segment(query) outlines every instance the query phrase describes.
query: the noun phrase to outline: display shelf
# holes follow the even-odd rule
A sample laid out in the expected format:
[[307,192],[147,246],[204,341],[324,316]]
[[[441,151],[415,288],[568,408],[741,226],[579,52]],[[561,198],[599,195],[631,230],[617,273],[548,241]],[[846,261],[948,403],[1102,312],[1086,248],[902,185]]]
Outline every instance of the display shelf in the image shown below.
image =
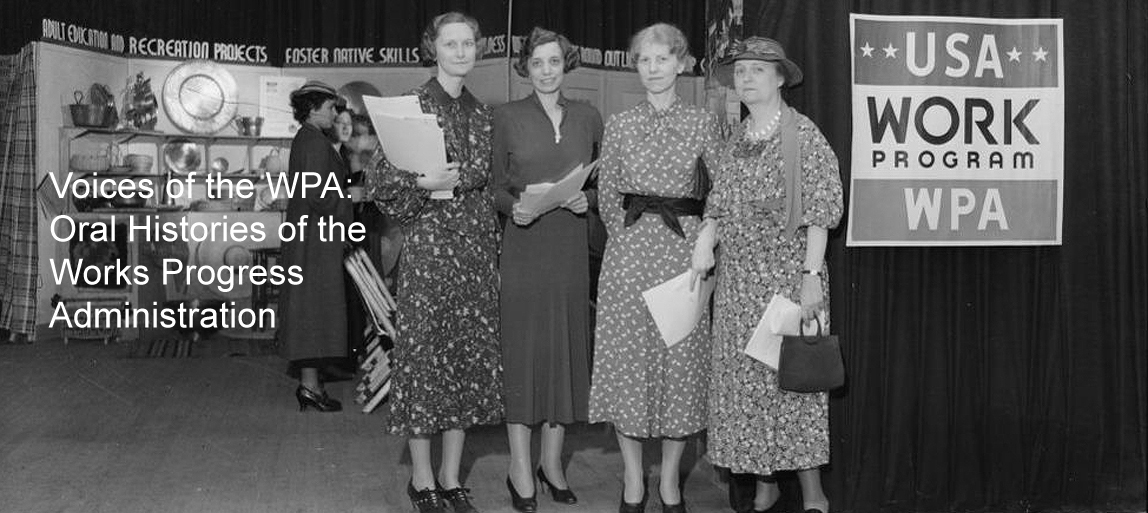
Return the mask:
[[[202,146],[202,170],[197,170],[192,182],[205,183],[209,173],[214,183],[231,183],[241,180],[247,180],[253,183],[263,183],[267,181],[265,173],[244,173],[234,172],[222,174],[212,172],[208,168],[212,160],[212,148],[238,147],[244,156],[238,158],[240,171],[258,167],[255,157],[255,147],[271,148],[271,155],[281,155],[282,150],[289,148],[292,137],[253,136],[218,134],[189,134],[154,131],[64,126],[60,128],[60,163],[64,174],[69,170],[77,172],[84,179],[154,179],[160,181],[160,188],[168,179],[185,179],[187,175],[171,172],[163,161],[164,145],[176,141],[190,141]],[[70,167],[69,163],[75,150],[74,145],[81,140],[93,141],[97,146],[106,148],[109,156],[116,155],[120,146],[132,143],[154,144],[154,164],[149,173],[135,173],[119,171],[78,171]],[[74,202],[67,201],[68,211],[75,212]],[[109,158],[109,163],[114,166],[118,163],[115,158]],[[230,150],[230,157],[234,158],[235,150]],[[149,201],[149,207],[159,206]]]
[[93,135],[111,136],[120,140],[113,139],[115,144],[125,144],[139,138],[146,140],[157,140],[168,141],[176,139],[188,139],[194,141],[200,141],[211,144],[270,145],[282,145],[291,141],[292,136],[280,137],[209,134],[191,134],[136,130],[126,130],[106,128],[72,127],[61,127],[62,131],[75,133],[67,135],[72,141]]

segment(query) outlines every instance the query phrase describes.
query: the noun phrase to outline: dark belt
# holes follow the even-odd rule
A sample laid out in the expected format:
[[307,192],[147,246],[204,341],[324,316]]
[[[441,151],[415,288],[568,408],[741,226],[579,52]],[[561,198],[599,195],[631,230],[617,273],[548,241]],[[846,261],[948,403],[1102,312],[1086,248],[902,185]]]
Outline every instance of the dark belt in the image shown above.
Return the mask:
[[666,226],[675,233],[683,238],[686,236],[677,218],[685,216],[702,216],[705,208],[705,201],[692,198],[677,198],[628,194],[623,194],[623,201],[622,206],[625,211],[624,227],[632,226],[645,212],[658,213]]

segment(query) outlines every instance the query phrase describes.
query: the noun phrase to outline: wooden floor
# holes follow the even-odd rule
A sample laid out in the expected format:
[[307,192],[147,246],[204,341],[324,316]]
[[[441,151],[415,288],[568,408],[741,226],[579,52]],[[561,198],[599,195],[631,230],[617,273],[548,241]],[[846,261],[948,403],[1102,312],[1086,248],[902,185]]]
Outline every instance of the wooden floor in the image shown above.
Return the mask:
[[[284,374],[285,360],[269,356],[224,356],[165,359],[127,358],[129,345],[49,340],[30,345],[0,345],[0,512],[412,512],[404,491],[410,469],[405,440],[383,434],[383,408],[367,416],[354,408],[336,414],[299,413],[293,396],[294,382]],[[568,434],[568,479],[581,500],[578,506],[560,505],[540,496],[540,512],[615,512],[621,491],[621,463],[613,434],[603,425],[573,427]],[[511,512],[505,486],[507,453],[504,427],[498,426],[469,430],[462,476],[477,506],[482,512]],[[684,494],[691,512],[725,511],[725,489],[691,441],[683,467],[689,469]],[[646,444],[650,488],[657,490],[657,446]],[[329,392],[350,405],[353,383],[329,384]],[[661,511],[655,492],[647,511]]]

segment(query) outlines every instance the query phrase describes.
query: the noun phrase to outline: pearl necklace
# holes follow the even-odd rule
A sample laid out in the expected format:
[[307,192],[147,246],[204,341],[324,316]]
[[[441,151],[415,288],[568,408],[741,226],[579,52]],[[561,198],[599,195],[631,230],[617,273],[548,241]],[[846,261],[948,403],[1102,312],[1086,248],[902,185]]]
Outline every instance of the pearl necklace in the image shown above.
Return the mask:
[[755,140],[761,140],[765,138],[770,134],[771,134],[778,124],[780,120],[781,111],[779,109],[770,122],[765,127],[760,129],[746,130],[745,134],[748,139]]

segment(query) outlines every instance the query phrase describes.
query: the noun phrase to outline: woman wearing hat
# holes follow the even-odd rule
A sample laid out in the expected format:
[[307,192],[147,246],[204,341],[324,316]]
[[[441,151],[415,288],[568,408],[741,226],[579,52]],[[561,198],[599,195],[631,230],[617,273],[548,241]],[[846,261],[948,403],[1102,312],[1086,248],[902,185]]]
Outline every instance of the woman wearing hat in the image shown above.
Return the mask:
[[[297,223],[306,215],[306,227],[294,240],[283,242],[283,266],[300,266],[304,279],[297,285],[283,284],[279,318],[281,322],[278,334],[291,365],[291,373],[299,372],[300,384],[295,391],[301,411],[309,407],[324,412],[341,411],[340,402],[328,396],[320,383],[320,370],[337,368],[346,362],[347,324],[343,264],[343,241],[321,239],[318,224],[320,218],[345,224],[353,223],[353,208],[350,200],[333,191],[311,191],[306,196],[299,194],[289,199],[284,223]],[[324,184],[332,175],[343,184],[347,168],[324,132],[332,128],[336,115],[336,91],[328,85],[317,81],[310,81],[290,95],[294,116],[302,125],[292,141],[288,171],[291,179],[303,173],[318,174]]]
[[[419,512],[448,511],[446,503],[457,513],[475,511],[459,478],[465,431],[470,426],[500,423],[503,415],[497,260],[497,217],[488,184],[491,159],[491,109],[477,100],[463,85],[464,78],[473,69],[478,55],[479,28],[476,19],[454,11],[434,17],[424,32],[420,56],[436,67],[437,75],[410,93],[417,97],[423,112],[436,115],[443,130],[448,163],[443,169],[422,175],[392,166],[380,151],[366,171],[366,193],[387,214],[402,224],[406,238],[398,267],[397,296],[397,337],[391,354],[393,369],[386,422],[389,433],[407,437],[412,463],[412,476],[406,491]],[[442,457],[437,479],[432,467],[430,436],[442,434]],[[453,191],[452,199],[431,199],[433,191]]]
[[721,245],[714,309],[712,374],[709,397],[708,457],[714,464],[731,469],[730,502],[735,511],[768,511],[777,501],[780,492],[771,475],[778,470],[797,470],[806,511],[828,513],[828,501],[821,486],[819,467],[829,462],[828,403],[827,393],[793,393],[778,388],[776,371],[742,352],[772,295],[779,294],[800,303],[807,319],[816,315],[828,320],[828,281],[824,261],[828,230],[836,226],[842,213],[842,192],[836,156],[814,123],[785,103],[780,91],[803,80],[801,70],[787,58],[781,45],[769,38],[752,37],[734,47],[733,53],[715,71],[720,81],[733,87],[750,114],[725,144],[712,173],[714,184],[706,206],[706,221],[694,249],[693,271],[700,275],[714,266],[714,246]]
[[674,91],[678,75],[693,64],[683,32],[669,24],[655,24],[635,34],[631,46],[640,79],[647,92],[645,100],[628,110],[612,117],[606,127],[600,169],[599,206],[608,234],[600,285],[590,404],[590,421],[613,423],[625,467],[621,512],[643,512],[647,497],[642,452],[642,439],[658,439],[661,443],[661,477],[658,490],[665,512],[685,511],[680,489],[679,465],[686,438],[705,429],[710,347],[708,321],[702,320],[685,339],[667,348],[642,298],[642,292],[682,273],[690,267],[691,249],[701,223],[705,197],[697,162],[716,144],[717,131],[713,116],[703,109],[684,102]]

